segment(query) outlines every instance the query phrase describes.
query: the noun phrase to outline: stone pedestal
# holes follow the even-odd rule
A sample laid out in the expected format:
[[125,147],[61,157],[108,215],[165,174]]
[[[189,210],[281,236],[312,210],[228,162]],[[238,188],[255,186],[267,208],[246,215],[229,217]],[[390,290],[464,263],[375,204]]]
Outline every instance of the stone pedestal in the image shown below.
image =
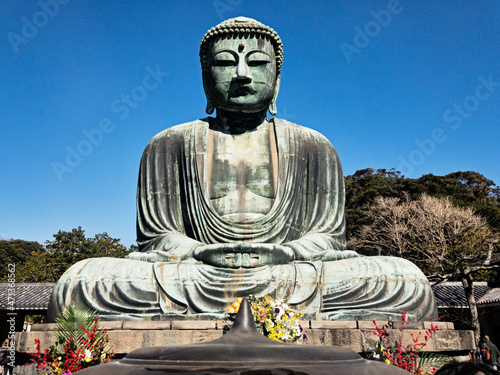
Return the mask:
[[[211,341],[223,335],[223,326],[232,324],[231,322],[216,320],[218,321],[127,321],[101,322],[101,328],[107,328],[111,346],[116,353],[124,354],[143,347],[189,344]],[[301,325],[305,328],[308,338],[306,343],[310,345],[322,345],[346,347],[350,348],[357,352],[362,352],[364,346],[368,350],[373,349],[378,338],[374,334],[375,327],[372,321],[303,321]],[[438,329],[423,350],[437,352],[461,352],[470,350],[474,348],[474,337],[472,331],[455,330],[452,322],[437,322]],[[42,349],[54,344],[54,334],[55,324],[34,324],[30,332],[16,333],[16,351],[26,352],[35,352],[35,338],[40,339]],[[415,336],[421,332],[422,337],[430,326],[430,322],[408,323],[403,335],[404,341],[411,343],[411,333]],[[400,322],[394,322],[394,328],[388,330],[391,335],[398,337],[401,333],[399,329]],[[380,327],[388,322],[376,322]]]

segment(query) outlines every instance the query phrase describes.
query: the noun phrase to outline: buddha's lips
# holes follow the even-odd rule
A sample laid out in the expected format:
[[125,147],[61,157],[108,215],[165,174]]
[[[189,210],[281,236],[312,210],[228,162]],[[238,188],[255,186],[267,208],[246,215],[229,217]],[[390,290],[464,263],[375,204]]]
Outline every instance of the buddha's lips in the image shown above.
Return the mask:
[[229,91],[230,96],[244,96],[250,94],[254,94],[255,92],[255,90],[249,86],[232,86]]

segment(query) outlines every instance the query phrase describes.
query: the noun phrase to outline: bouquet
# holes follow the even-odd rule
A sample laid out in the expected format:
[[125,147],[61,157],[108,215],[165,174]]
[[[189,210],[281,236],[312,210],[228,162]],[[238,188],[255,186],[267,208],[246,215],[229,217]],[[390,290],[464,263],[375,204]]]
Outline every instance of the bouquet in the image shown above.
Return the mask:
[[[303,316],[294,311],[288,306],[284,300],[280,299],[275,300],[271,297],[267,295],[263,297],[259,298],[250,295],[248,298],[257,328],[261,333],[272,340],[290,343],[301,343],[306,339],[306,335],[301,325],[299,319]],[[228,309],[228,313],[234,313],[238,311],[241,302],[241,298],[237,298],[239,299]]]

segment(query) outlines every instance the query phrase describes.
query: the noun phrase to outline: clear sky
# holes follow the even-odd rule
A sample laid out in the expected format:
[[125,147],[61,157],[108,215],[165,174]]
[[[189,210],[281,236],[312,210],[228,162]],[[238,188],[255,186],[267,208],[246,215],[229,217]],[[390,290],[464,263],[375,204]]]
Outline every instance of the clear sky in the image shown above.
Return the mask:
[[158,132],[171,126],[206,116],[198,53],[199,43],[207,30],[225,19],[242,15],[256,19],[274,28],[283,40],[285,53],[277,116],[323,132],[337,149],[346,175],[363,168],[396,168],[409,178],[429,173],[441,175],[457,171],[476,170],[499,184],[500,54],[500,1],[472,1],[282,1],[219,0],[213,1],[162,1],[2,0],[0,10],[0,238],[18,238],[43,243],[59,231],[82,226],[88,236],[103,232],[120,239],[128,246],[135,242],[135,198],[139,161],[146,143]]

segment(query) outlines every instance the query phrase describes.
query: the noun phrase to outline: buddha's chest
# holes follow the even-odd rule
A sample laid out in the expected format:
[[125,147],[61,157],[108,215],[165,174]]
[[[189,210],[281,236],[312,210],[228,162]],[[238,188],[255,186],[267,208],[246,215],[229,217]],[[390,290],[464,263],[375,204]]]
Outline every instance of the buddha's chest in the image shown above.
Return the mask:
[[270,137],[268,127],[247,133],[234,135],[214,131],[210,131],[207,152],[207,172],[209,197],[212,205],[219,214],[223,216],[227,215],[248,214],[247,219],[255,218],[267,213],[270,209],[276,196],[277,156],[274,137]]

